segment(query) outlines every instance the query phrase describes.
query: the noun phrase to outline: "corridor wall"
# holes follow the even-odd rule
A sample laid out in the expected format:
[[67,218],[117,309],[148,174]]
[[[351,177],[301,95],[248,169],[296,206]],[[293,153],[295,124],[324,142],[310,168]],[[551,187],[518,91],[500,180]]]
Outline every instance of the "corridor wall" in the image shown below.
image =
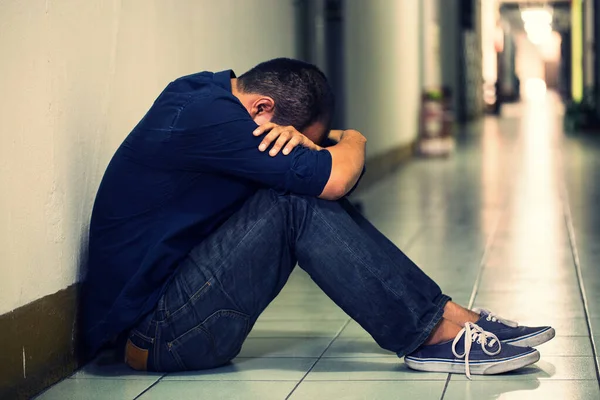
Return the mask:
[[[24,396],[61,377],[74,367],[73,335],[75,287],[84,268],[88,224],[93,201],[100,179],[113,152],[145,112],[165,85],[179,76],[203,70],[233,69],[240,73],[257,63],[278,56],[296,56],[294,0],[84,0],[6,0],[0,2],[0,47],[3,51],[0,66],[0,219],[0,321],[0,399],[7,393]],[[57,368],[52,375],[46,373],[52,368]]]
[[345,28],[346,108],[347,126],[361,131],[368,138],[368,159],[380,158],[411,145],[417,137],[421,93],[419,40],[421,19],[419,1],[357,0],[348,0],[345,4]]

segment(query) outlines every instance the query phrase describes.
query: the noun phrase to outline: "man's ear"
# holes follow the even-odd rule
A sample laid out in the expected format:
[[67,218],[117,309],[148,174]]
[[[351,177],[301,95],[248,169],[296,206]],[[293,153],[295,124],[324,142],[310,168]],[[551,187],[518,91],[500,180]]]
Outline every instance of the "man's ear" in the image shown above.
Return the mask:
[[267,96],[256,99],[252,104],[250,112],[251,116],[254,120],[259,119],[261,122],[261,124],[271,121],[274,113],[275,108],[275,104],[273,99]]

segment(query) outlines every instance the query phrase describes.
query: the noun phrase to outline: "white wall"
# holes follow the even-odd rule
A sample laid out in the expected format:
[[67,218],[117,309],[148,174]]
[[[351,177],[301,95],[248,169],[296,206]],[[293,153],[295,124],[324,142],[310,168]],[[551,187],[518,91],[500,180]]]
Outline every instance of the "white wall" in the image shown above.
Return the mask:
[[482,28],[481,32],[482,54],[482,62],[484,82],[488,84],[495,84],[498,79],[498,71],[496,45],[498,34],[497,22],[499,18],[499,3],[495,0],[481,0],[481,12]]
[[380,154],[401,145],[409,143],[415,139],[418,131],[418,116],[420,104],[420,93],[419,40],[420,26],[419,3],[414,0],[347,0],[345,7],[345,23],[346,103],[347,126],[361,131],[368,139],[368,157]]
[[0,315],[76,282],[83,253],[93,199],[103,172],[113,152],[145,112],[163,87],[174,78],[197,71],[233,68],[239,73],[261,61],[278,56],[296,56],[294,0],[1,0],[0,5],[0,58],[0,307]]
[[422,38],[423,65],[422,72],[422,87],[425,89],[441,89],[440,48],[440,34],[439,13],[446,11],[440,8],[439,0],[420,0],[422,5],[422,22],[421,26]]

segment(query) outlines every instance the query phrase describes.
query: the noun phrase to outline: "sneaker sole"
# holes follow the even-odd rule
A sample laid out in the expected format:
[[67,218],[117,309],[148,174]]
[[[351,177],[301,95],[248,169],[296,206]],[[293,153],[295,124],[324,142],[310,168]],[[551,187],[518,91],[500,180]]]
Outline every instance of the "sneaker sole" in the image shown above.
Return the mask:
[[550,327],[545,330],[536,333],[521,337],[502,341],[502,343],[506,343],[514,346],[523,347],[535,347],[540,345],[549,341],[555,337],[555,329]]
[[[537,350],[532,349],[532,351],[513,358],[484,362],[471,361],[469,365],[471,374],[476,375],[491,375],[504,373],[525,367],[539,361],[540,355]],[[429,372],[450,373],[463,374],[466,372],[464,360],[421,359],[417,359],[409,357],[405,357],[405,363],[409,368],[420,371]]]

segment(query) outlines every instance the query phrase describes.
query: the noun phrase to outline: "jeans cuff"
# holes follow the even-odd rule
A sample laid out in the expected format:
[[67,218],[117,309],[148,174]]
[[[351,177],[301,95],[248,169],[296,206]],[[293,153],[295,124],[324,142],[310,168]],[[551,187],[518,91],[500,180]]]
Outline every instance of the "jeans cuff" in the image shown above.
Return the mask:
[[425,342],[442,318],[444,313],[444,308],[447,302],[451,300],[451,298],[445,294],[441,294],[436,301],[437,310],[425,328],[420,336],[418,336],[416,340],[404,349],[397,353],[398,357],[402,357],[413,352],[418,348]]

